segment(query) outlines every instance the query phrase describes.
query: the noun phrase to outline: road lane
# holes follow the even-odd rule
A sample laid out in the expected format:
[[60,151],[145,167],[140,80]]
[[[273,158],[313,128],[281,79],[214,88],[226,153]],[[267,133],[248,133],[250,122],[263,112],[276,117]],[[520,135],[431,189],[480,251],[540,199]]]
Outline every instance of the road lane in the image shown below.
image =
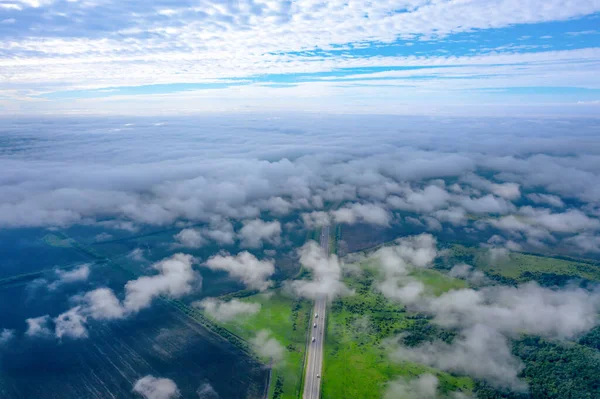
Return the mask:
[[[324,295],[323,297],[316,298],[312,316],[312,321],[309,326],[310,330],[310,336],[307,361],[303,399],[320,399],[320,393],[323,358],[323,351],[325,334],[326,308],[327,299]],[[320,239],[320,247],[327,256],[329,253],[329,245],[330,227],[325,227],[322,231]],[[315,342],[311,341],[314,336]],[[313,326],[316,322],[316,327]]]

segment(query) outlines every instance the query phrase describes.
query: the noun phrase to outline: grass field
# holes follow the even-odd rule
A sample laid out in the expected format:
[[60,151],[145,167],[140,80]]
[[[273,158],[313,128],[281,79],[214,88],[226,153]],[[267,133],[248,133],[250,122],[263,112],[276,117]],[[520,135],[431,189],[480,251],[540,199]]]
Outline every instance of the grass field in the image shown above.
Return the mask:
[[472,247],[467,247],[460,245],[453,245],[451,248],[450,260],[460,260],[473,265],[479,269],[493,275],[498,275],[520,281],[525,281],[524,273],[550,273],[558,275],[577,277],[593,281],[600,281],[600,267],[592,263],[582,261],[562,259],[538,255],[515,252],[511,252],[506,258],[501,258],[493,261],[486,254],[486,250]]
[[[411,378],[427,372],[434,374],[440,379],[440,391],[445,392],[460,390],[469,394],[475,385],[469,377],[457,377],[416,363],[404,362],[400,363],[391,361],[389,357],[390,339],[410,330],[411,326],[424,321],[416,315],[406,312],[402,306],[389,301],[373,288],[374,274],[371,269],[373,265],[366,262],[363,269],[363,275],[359,277],[349,277],[345,279],[346,284],[354,290],[357,294],[334,301],[328,316],[323,379],[323,399],[352,398],[383,398],[387,382],[402,376]],[[454,288],[463,288],[466,282],[448,277],[436,270],[422,270],[412,276],[423,282],[431,292],[439,294]]]
[[[260,330],[269,330],[274,338],[286,348],[285,360],[278,366],[273,369],[269,398],[278,398],[287,399],[298,398],[301,390],[303,366],[305,353],[306,337],[311,308],[310,302],[300,301],[274,292],[272,296],[264,294],[258,294],[240,299],[243,301],[261,303],[261,310],[257,314],[239,318],[233,321],[220,324],[239,336],[248,340],[253,339]],[[276,394],[275,390],[279,386],[280,393]],[[266,364],[269,359],[264,359]]]

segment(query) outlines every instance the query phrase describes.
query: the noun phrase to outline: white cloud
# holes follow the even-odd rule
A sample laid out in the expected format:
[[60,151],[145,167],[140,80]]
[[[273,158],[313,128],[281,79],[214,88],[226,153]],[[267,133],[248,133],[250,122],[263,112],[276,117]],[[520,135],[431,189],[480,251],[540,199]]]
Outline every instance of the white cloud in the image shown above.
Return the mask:
[[509,183],[497,184],[493,183],[491,186],[491,190],[494,194],[509,200],[513,200],[518,199],[521,195],[520,188],[519,184],[513,183]]
[[228,321],[233,320],[239,317],[254,315],[260,311],[261,307],[260,303],[245,302],[235,299],[226,302],[213,298],[207,298],[192,304],[194,306],[203,308],[210,316],[219,321]]
[[262,357],[268,358],[276,364],[282,362],[285,357],[285,349],[281,343],[278,340],[271,336],[271,332],[267,330],[260,330],[254,338],[250,340],[251,344],[252,344],[255,351]]
[[243,222],[243,227],[239,230],[239,235],[241,239],[241,244],[243,247],[256,248],[262,247],[264,241],[274,245],[279,245],[281,238],[281,226],[279,221],[265,222],[259,218],[254,220],[247,220]]
[[91,271],[89,264],[84,264],[74,269],[67,271],[62,270],[58,269],[54,271],[57,276],[59,278],[47,287],[51,290],[56,290],[60,285],[66,284],[86,281],[89,277]]
[[218,399],[219,397],[218,393],[216,391],[210,383],[204,383],[197,389],[198,399]]
[[322,211],[314,211],[309,213],[302,213],[301,216],[304,225],[306,229],[310,229],[319,228],[327,226],[331,224],[331,219],[330,215],[326,212]]
[[146,260],[144,254],[144,249],[140,248],[136,248],[130,252],[127,256],[129,258],[135,261],[140,262],[146,262]]
[[331,214],[337,223],[345,223],[349,224],[364,223],[377,225],[388,226],[391,220],[391,216],[389,212],[382,207],[374,204],[364,204],[354,203],[354,204],[332,211]]
[[10,329],[4,329],[0,330],[0,347],[6,344],[13,339],[15,335],[15,331]]
[[434,375],[426,373],[421,375],[417,378],[412,380],[398,379],[390,382],[387,387],[384,399],[395,399],[399,398],[408,399],[436,399],[438,396],[437,392],[439,383],[438,379]]
[[84,295],[81,300],[83,307],[82,309],[91,317],[97,320],[107,320],[123,318],[126,314],[126,310],[115,295],[113,291],[107,288],[99,288],[89,292]]
[[269,279],[275,271],[274,262],[270,260],[259,260],[253,255],[245,251],[234,256],[230,255],[217,255],[212,257],[206,261],[205,266],[213,270],[220,270],[225,271],[233,277],[240,279],[244,284],[250,288],[261,290],[265,290],[273,284]]
[[165,378],[158,378],[151,375],[148,375],[136,381],[133,388],[133,392],[138,393],[146,399],[173,399],[181,396],[176,384],[173,380]]
[[415,348],[409,348],[401,347],[392,354],[393,359],[408,360],[423,363],[447,371],[464,374],[487,380],[494,385],[503,388],[507,388],[518,391],[526,390],[527,384],[519,380],[517,375],[524,366],[517,358],[513,357],[505,337],[494,330],[482,325],[477,325],[464,331],[463,335],[456,338],[451,345],[440,341],[425,344]]
[[61,314],[54,319],[55,327],[55,335],[58,339],[62,339],[63,337],[67,337],[75,339],[88,338],[88,331],[86,327],[87,317],[81,313],[81,307],[77,306]]
[[51,332],[48,326],[48,322],[50,321],[50,315],[45,315],[40,317],[26,319],[27,326],[26,335],[31,337],[50,336]]
[[517,209],[511,203],[501,198],[491,195],[487,195],[479,198],[461,197],[458,202],[462,208],[471,213],[480,214],[506,214]]
[[192,248],[199,248],[206,245],[207,241],[202,235],[201,231],[196,229],[188,228],[182,230],[177,234],[173,237],[179,242],[179,244],[185,247]]
[[555,195],[545,194],[532,193],[527,195],[528,199],[537,204],[546,204],[555,207],[561,208],[565,206],[565,205],[561,198]]
[[[426,2],[422,0],[412,0],[403,5],[404,12],[397,12],[398,4],[391,1],[372,2],[365,0],[349,3],[340,0],[318,3],[308,1],[288,3],[284,1],[240,1],[226,8],[217,0],[210,0],[199,6],[195,4],[172,4],[167,9],[145,8],[133,3],[131,10],[140,16],[139,22],[113,13],[113,24],[100,36],[80,28],[67,36],[51,35],[54,19],[42,19],[41,13],[33,14],[34,21],[45,22],[48,28],[34,36],[27,34],[5,40],[0,46],[11,51],[3,66],[12,83],[51,87],[111,87],[129,85],[212,81],[216,78],[244,77],[273,73],[323,71],[346,67],[352,64],[356,67],[387,64],[408,65],[423,61],[414,56],[397,59],[393,57],[375,57],[367,61],[358,57],[289,55],[281,53],[320,49],[347,48],[348,44],[391,43],[398,39],[410,40],[443,38],[449,34],[524,24],[570,19],[597,12],[600,6],[596,0],[570,3],[560,0],[548,0],[542,11],[535,1],[518,2],[507,0],[497,3],[493,14],[479,2]],[[68,4],[86,26],[91,26],[96,19],[95,2],[80,1]],[[17,9],[52,5],[53,0],[16,0],[5,5]],[[211,28],[218,25],[224,27],[220,35],[214,36]],[[448,57],[447,62],[466,65],[454,57]],[[441,62],[435,58],[425,61],[437,66]],[[105,5],[108,9],[116,3],[110,0]],[[227,57],[234,52],[237,56],[234,61]],[[138,68],[143,60],[145,68]],[[318,25],[309,21],[321,21]]]
[[179,253],[152,265],[153,268],[157,270],[159,274],[151,276],[142,276],[135,280],[131,280],[125,285],[126,295],[123,303],[126,309],[133,312],[138,311],[149,306],[152,300],[160,295],[165,295],[177,298],[190,293],[194,287],[194,283],[200,278],[193,270],[192,265],[194,260],[192,256]]
[[600,229],[600,220],[589,217],[579,210],[571,210],[561,213],[553,213],[547,209],[538,209],[527,206],[520,208],[520,213],[526,216],[529,221],[554,232],[568,233],[579,232],[583,230],[595,230]]
[[414,191],[410,189],[406,190],[404,198],[392,196],[387,199],[388,204],[393,208],[412,211],[420,213],[423,212],[431,212],[437,209],[446,207],[450,199],[450,194],[444,189],[434,185],[430,185],[421,190]]
[[300,264],[312,272],[312,280],[295,280],[288,283],[288,289],[302,297],[313,299],[320,297],[327,297],[330,301],[338,296],[351,295],[352,291],[341,281],[342,277],[342,267],[337,255],[327,255],[315,241],[309,241],[298,251],[300,255]]

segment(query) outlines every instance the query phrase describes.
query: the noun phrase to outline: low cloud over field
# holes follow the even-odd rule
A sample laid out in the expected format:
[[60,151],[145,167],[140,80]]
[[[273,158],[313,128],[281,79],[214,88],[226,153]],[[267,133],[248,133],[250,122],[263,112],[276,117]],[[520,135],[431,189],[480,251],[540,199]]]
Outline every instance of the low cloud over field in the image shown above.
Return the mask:
[[273,364],[277,364],[283,361],[285,356],[286,349],[281,344],[278,340],[271,336],[271,332],[267,330],[260,330],[254,338],[250,341],[254,349],[259,356],[270,359]]
[[261,290],[265,290],[273,284],[269,279],[275,271],[274,261],[268,260],[260,260],[250,253],[245,251],[234,256],[230,255],[217,255],[209,259],[205,262],[204,266],[213,270],[221,271],[225,271],[231,276],[239,279],[249,288]]
[[151,375],[148,375],[136,381],[133,388],[133,392],[140,394],[146,399],[172,399],[180,397],[179,391],[174,381],[166,378],[157,378]]
[[[410,274],[418,269],[430,267],[437,255],[436,242],[430,234],[399,239],[391,245],[378,250],[372,255],[380,269],[378,288],[385,296],[406,306],[411,310],[431,315],[435,324],[458,331],[458,335],[451,344],[439,340],[414,347],[397,346],[391,355],[393,359],[420,362],[446,371],[473,376],[487,381],[493,386],[519,391],[527,390],[527,384],[517,377],[524,366],[511,352],[509,340],[525,333],[559,340],[573,339],[597,325],[600,308],[600,292],[573,287],[557,290],[541,287],[535,283],[529,283],[515,287],[498,285],[484,287],[477,290],[468,288],[451,290],[438,296],[431,295],[424,284]],[[469,265],[456,265],[449,274],[468,279],[478,284],[489,283],[483,274],[473,271]]]
[[250,316],[259,312],[262,306],[258,303],[243,302],[235,299],[226,302],[213,298],[207,298],[201,301],[195,302],[191,305],[205,309],[205,312],[216,320],[223,322],[226,321],[230,321],[239,317]]
[[[443,121],[395,117],[393,124],[381,117],[352,117],[352,122],[332,116],[319,121],[320,131],[316,132],[309,118],[266,119],[249,120],[234,116],[226,126],[218,125],[219,140],[212,134],[218,120],[206,117],[200,130],[191,120],[156,125],[143,120],[132,123],[83,121],[77,129],[41,121],[45,128],[21,123],[8,132],[10,141],[36,136],[20,153],[4,153],[1,160],[6,179],[0,181],[0,227],[57,226],[98,223],[109,229],[135,229],[145,225],[165,226],[180,222],[188,225],[175,234],[176,243],[186,248],[199,248],[211,243],[232,245],[236,241],[249,248],[282,244],[283,226],[271,219],[295,214],[307,229],[333,222],[393,227],[409,222],[434,232],[465,228],[492,229],[524,245],[536,248],[559,244],[565,250],[583,250],[591,254],[600,252],[595,235],[600,229],[600,169],[600,147],[587,136],[591,127],[587,121],[569,121],[568,141],[560,124],[539,120],[533,121],[456,119]],[[67,163],[61,150],[66,142],[73,149]],[[353,133],[340,140],[336,132],[351,128]],[[342,203],[340,208],[326,208],[327,203]],[[165,142],[165,133],[178,131]],[[276,149],[271,144],[278,142],[287,144]],[[80,129],[93,131],[83,138]],[[190,144],[202,139],[202,148]],[[105,165],[100,169],[90,159]]]
[[[81,295],[72,298],[78,305],[52,319],[54,326],[54,335],[60,339],[64,337],[77,339],[88,337],[87,323],[89,319],[98,320],[112,320],[121,319],[138,312],[150,306],[153,300],[162,295],[174,298],[178,298],[190,293],[199,287],[200,277],[193,269],[192,265],[194,260],[192,256],[183,254],[177,254],[151,265],[159,274],[143,276],[128,282],[124,288],[124,297],[122,302],[110,288],[98,288]],[[30,336],[48,336],[51,332],[49,325],[50,315],[25,320],[28,326],[26,334]]]
[[[358,116],[307,117],[255,115],[168,120],[76,119],[76,123],[52,119],[18,123],[10,121],[0,144],[0,229],[60,229],[76,225],[95,230],[88,240],[99,247],[108,241],[165,230],[169,241],[155,246],[132,245],[122,254],[126,262],[134,262],[142,275],[116,287],[105,281],[96,286],[92,264],[55,272],[44,280],[54,295],[72,289],[66,306],[52,315],[31,314],[24,324],[26,337],[54,337],[63,341],[90,336],[92,322],[121,320],[147,309],[160,297],[181,298],[201,291],[202,273],[238,282],[249,290],[266,291],[281,285],[287,294],[309,299],[326,296],[329,300],[355,294],[343,281],[344,264],[338,256],[324,254],[317,243],[306,239],[316,228],[337,225],[355,241],[344,248],[357,250],[402,236],[371,253],[378,266],[374,287],[388,299],[431,318],[432,322],[457,333],[453,342],[434,341],[408,348],[397,342],[389,350],[393,359],[417,361],[443,370],[484,380],[495,387],[526,391],[527,385],[518,376],[525,365],[511,353],[511,340],[527,333],[553,340],[575,339],[598,324],[599,292],[568,286],[560,290],[542,287],[534,283],[511,286],[491,285],[491,280],[464,260],[452,266],[449,275],[465,280],[470,287],[437,295],[414,275],[432,267],[445,250],[438,243],[469,241],[470,245],[485,249],[489,265],[501,265],[512,251],[546,252],[592,258],[600,256],[600,153],[596,122],[579,120],[439,119]],[[240,300],[199,299],[195,304],[219,322],[260,312],[260,305]],[[387,395],[441,398],[436,377],[426,375],[419,379],[390,382]],[[280,362],[286,350],[268,331],[260,331],[251,342],[260,355]],[[153,399],[152,393],[176,396],[178,389],[165,380],[148,377],[137,382],[138,393]],[[289,258],[296,259],[311,278],[286,280]],[[10,330],[1,330],[0,341],[14,339]]]
[[301,265],[312,272],[312,276],[310,280],[297,280],[289,282],[287,288],[297,295],[304,298],[315,299],[318,297],[327,297],[330,301],[341,295],[351,295],[352,291],[341,281],[342,275],[341,263],[336,255],[327,255],[315,241],[308,241],[299,251]]

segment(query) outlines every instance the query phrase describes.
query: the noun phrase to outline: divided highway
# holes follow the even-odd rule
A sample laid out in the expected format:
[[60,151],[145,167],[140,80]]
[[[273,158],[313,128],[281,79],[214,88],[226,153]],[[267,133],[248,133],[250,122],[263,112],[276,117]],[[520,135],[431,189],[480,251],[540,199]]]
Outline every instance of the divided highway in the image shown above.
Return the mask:
[[[326,307],[327,300],[325,296],[316,299],[310,327],[310,336],[308,350],[307,363],[303,399],[320,399],[320,393],[323,358],[323,351],[325,335]],[[329,253],[329,246],[330,228],[326,227],[321,230],[320,245],[322,250],[327,256]],[[314,341],[311,340],[314,336]]]

